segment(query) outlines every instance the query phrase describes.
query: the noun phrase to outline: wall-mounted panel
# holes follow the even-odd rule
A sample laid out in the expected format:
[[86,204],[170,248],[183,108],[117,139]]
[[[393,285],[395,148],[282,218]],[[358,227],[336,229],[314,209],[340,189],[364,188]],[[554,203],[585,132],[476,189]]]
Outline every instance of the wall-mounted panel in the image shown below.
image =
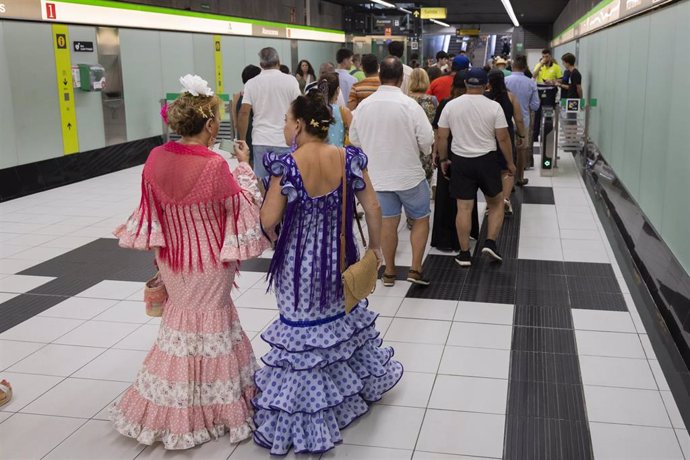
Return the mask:
[[179,92],[181,88],[179,77],[195,72],[193,35],[188,33],[160,32],[160,46],[162,85],[162,89],[164,93],[171,92]]
[[9,167],[16,166],[18,160],[15,140],[14,113],[13,97],[10,79],[9,64],[5,50],[6,46],[8,42],[5,37],[5,21],[0,21],[0,140],[0,169]]

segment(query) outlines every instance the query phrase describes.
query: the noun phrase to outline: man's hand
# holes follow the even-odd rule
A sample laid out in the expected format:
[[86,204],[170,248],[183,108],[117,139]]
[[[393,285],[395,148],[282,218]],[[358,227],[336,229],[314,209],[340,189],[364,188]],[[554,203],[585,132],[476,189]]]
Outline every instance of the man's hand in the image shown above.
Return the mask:
[[444,177],[449,178],[449,172],[451,164],[451,162],[449,159],[445,159],[440,161],[441,170]]
[[514,176],[516,173],[516,167],[514,163],[512,162],[511,161],[508,165],[508,170],[510,174],[510,175]]
[[237,159],[240,163],[245,162],[245,163],[249,162],[249,148],[246,142],[242,140],[236,140],[234,146],[234,154]]

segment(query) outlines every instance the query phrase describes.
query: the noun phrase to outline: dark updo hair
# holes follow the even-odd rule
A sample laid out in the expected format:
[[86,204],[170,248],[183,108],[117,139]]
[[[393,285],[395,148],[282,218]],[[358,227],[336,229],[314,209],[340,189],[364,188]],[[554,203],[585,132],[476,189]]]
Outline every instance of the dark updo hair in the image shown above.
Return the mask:
[[[339,77],[337,73],[333,72],[330,72],[325,74],[320,78],[318,87],[319,86],[323,89],[322,94],[328,105],[330,102],[335,96],[339,88]],[[323,82],[325,82],[324,86],[319,85]],[[326,85],[327,83],[327,92],[326,89]]]
[[305,129],[307,133],[324,141],[328,136],[328,131],[331,124],[335,121],[332,114],[330,107],[324,96],[330,89],[330,86],[324,77],[318,84],[318,88],[312,90],[304,96],[297,97],[291,104],[291,111],[294,118],[301,120],[305,123]]
[[183,92],[177,99],[168,106],[167,113],[168,126],[176,133],[184,137],[194,136],[200,133],[203,129],[207,121],[218,116],[221,101],[216,95],[210,96],[194,96],[187,92]]

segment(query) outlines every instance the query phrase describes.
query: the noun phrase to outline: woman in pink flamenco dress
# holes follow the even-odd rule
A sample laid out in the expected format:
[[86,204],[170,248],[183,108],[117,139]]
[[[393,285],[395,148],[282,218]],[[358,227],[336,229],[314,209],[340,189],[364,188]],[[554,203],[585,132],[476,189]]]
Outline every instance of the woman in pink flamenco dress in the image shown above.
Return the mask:
[[248,338],[243,331],[230,293],[241,261],[258,256],[270,245],[261,230],[259,222],[259,205],[261,198],[252,169],[248,164],[248,149],[245,143],[238,143],[235,152],[240,163],[232,174],[225,159],[208,149],[218,133],[220,101],[199,77],[187,76],[181,79],[186,91],[166,110],[169,126],[183,137],[179,142],[169,142],[152,150],[144,167],[142,178],[142,198],[139,206],[126,223],[115,231],[121,247],[145,250],[155,249],[157,263],[168,294],[158,336],[133,384],[110,410],[111,419],[120,433],[148,445],[161,441],[166,449],[187,449],[229,433],[230,442],[235,443],[250,437],[254,428],[251,401],[255,394],[254,374],[258,367]]

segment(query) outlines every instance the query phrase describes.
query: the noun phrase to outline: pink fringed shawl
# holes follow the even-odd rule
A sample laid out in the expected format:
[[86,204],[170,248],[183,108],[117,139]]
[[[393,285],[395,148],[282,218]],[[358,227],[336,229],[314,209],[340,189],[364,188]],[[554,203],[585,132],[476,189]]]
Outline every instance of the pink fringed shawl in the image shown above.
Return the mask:
[[242,184],[232,174],[227,163],[222,157],[200,145],[184,145],[174,142],[153,149],[144,167],[142,177],[140,205],[127,222],[115,231],[121,246],[145,250],[155,247],[159,247],[159,258],[175,272],[186,271],[203,271],[204,265],[256,257],[270,246],[260,230],[258,203],[260,199],[255,184],[256,179],[248,166],[243,164],[237,168],[236,173]]

